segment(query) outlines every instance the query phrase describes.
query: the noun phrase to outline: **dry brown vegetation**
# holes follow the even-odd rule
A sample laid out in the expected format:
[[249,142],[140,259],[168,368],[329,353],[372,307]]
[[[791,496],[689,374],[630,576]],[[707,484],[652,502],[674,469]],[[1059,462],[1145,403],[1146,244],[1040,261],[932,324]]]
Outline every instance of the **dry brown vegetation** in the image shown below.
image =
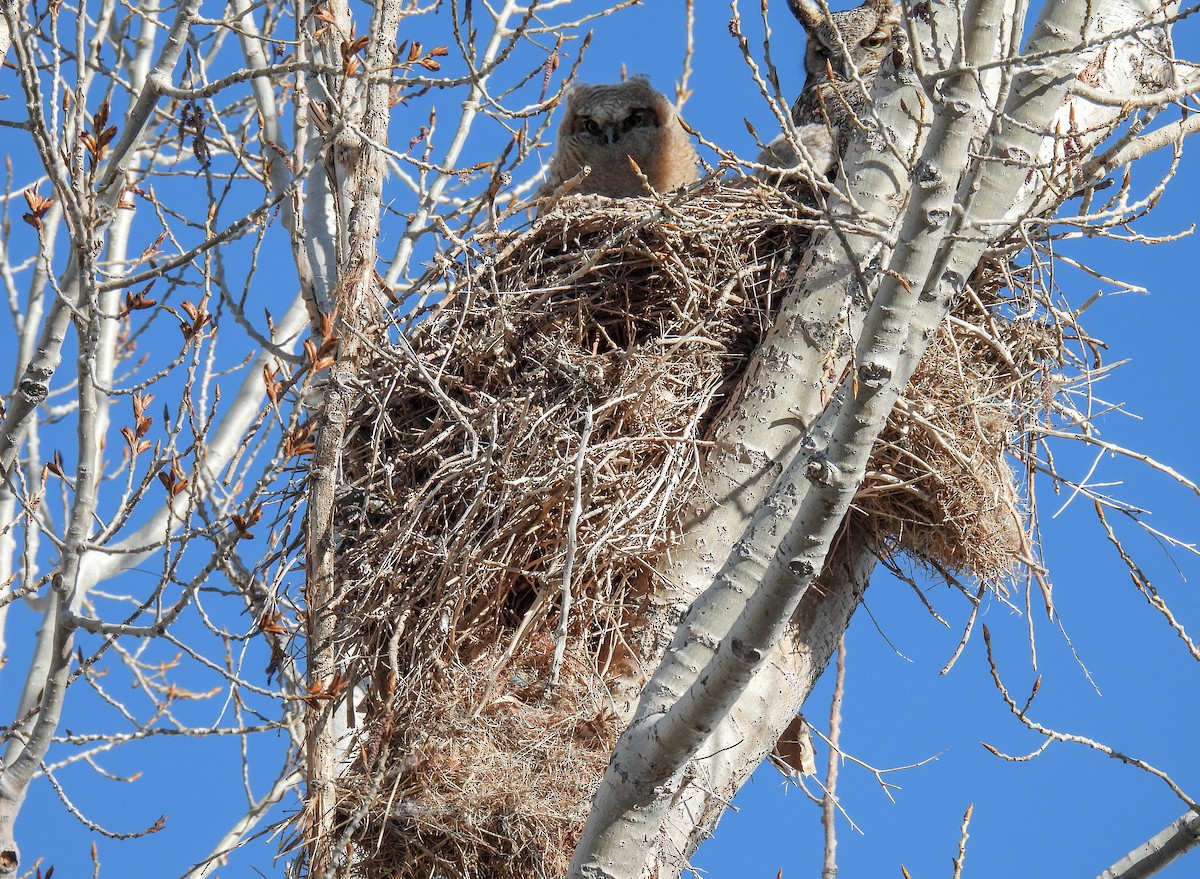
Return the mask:
[[[694,498],[712,425],[794,277],[799,256],[818,222],[810,208],[767,186],[707,186],[668,201],[567,199],[523,230],[481,236],[438,264],[443,299],[396,328],[408,341],[379,353],[369,374],[346,456],[347,494],[340,500],[342,653],[351,680],[363,684],[367,720],[350,750],[340,809],[360,876],[521,878],[562,873],[615,739],[618,713],[608,688],[629,664],[655,660],[637,630],[660,561],[678,539],[685,508]],[[1022,455],[1020,425],[1043,407],[1043,364],[1058,359],[1064,336],[1052,323],[1010,316],[1029,313],[1028,292],[998,264],[977,274],[971,294],[942,327],[876,450],[853,512],[870,530],[883,557],[901,554],[946,573],[998,585],[1032,549],[1011,462]],[[564,582],[573,599],[563,624]]]

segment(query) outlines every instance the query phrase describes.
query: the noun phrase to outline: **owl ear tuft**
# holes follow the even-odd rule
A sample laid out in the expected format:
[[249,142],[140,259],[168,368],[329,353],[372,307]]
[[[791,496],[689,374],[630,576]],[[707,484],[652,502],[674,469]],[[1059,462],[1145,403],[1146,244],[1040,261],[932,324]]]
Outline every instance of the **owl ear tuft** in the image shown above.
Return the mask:
[[817,28],[825,21],[825,16],[820,7],[812,0],[788,0],[789,9],[804,28],[810,30]]
[[893,0],[866,0],[864,5],[875,11],[882,16],[890,15],[893,11]]

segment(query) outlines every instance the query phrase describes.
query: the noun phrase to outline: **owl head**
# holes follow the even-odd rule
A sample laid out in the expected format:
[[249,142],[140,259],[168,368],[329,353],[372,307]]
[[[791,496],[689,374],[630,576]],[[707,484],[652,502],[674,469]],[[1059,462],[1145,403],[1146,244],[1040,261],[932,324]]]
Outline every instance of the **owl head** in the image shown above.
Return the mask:
[[659,129],[675,118],[674,107],[642,77],[635,77],[623,83],[593,85],[579,84],[569,92],[560,137],[569,137],[598,146],[616,146],[638,129]]
[[893,47],[893,41],[899,38],[899,21],[892,0],[869,0],[854,9],[826,14],[814,0],[788,0],[789,7],[808,35],[805,63],[807,76],[813,81],[828,80],[830,70],[835,80],[851,80],[855,72],[861,79],[868,79],[878,69]]
[[594,194],[617,198],[644,196],[648,190],[630,160],[657,192],[666,192],[697,179],[697,156],[678,119],[675,107],[644,78],[639,76],[620,83],[591,85],[578,84],[568,92],[555,155],[551,161],[547,186],[543,188],[543,195],[587,167],[591,173],[572,191],[578,194]]

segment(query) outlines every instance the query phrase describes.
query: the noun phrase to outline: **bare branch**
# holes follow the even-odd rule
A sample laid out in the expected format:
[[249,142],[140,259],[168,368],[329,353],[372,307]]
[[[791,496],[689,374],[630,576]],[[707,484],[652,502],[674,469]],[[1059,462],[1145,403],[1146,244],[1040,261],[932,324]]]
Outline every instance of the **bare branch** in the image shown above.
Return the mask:
[[1200,814],[1190,810],[1159,833],[1100,874],[1096,879],[1148,879],[1190,851],[1200,845]]

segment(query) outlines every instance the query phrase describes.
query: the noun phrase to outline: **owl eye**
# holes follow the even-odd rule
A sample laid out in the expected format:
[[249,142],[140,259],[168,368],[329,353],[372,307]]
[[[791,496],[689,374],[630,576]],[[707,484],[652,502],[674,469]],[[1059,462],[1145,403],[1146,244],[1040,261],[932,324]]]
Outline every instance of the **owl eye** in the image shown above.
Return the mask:
[[600,131],[600,126],[592,119],[588,118],[583,120],[583,127],[585,131],[591,134],[598,134]]
[[860,44],[862,47],[873,50],[880,48],[888,43],[890,39],[889,34],[885,31],[881,30],[877,30],[862,40]]
[[642,125],[644,116],[643,112],[639,110],[631,113],[624,119],[621,126],[623,132],[627,132],[638,126]]

